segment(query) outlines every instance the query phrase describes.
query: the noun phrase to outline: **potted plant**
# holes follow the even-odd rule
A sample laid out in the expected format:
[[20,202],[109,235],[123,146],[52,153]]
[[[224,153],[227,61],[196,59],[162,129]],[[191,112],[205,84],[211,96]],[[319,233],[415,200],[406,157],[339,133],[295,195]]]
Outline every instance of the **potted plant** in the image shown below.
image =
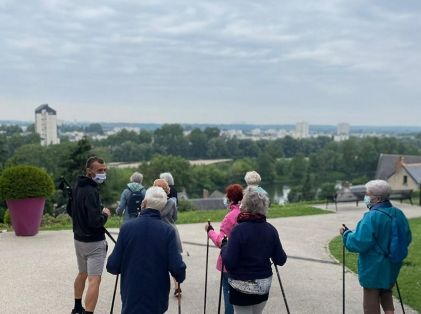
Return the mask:
[[45,198],[52,195],[54,191],[54,183],[50,176],[42,169],[37,167],[25,165],[19,165],[5,169],[0,177],[0,198],[5,199],[11,215],[12,225],[17,236],[30,236],[35,235],[38,231],[40,226],[45,203]]

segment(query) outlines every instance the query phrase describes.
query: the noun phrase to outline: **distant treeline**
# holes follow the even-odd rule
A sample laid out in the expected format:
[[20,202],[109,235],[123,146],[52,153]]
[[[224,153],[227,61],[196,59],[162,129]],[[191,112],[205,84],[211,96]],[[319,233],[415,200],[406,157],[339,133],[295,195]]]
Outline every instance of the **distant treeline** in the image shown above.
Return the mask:
[[[290,201],[321,199],[333,192],[333,186],[337,180],[361,184],[374,177],[379,153],[420,155],[421,151],[421,134],[414,137],[400,138],[391,137],[385,138],[372,137],[362,138],[354,138],[341,142],[335,142],[329,137],[322,137],[299,140],[289,137],[271,141],[265,140],[243,140],[221,136],[219,128],[211,127],[203,129],[195,128],[186,136],[181,125],[175,124],[166,124],[153,131],[143,131],[139,133],[123,130],[103,140],[93,141],[87,138],[77,142],[62,141],[61,144],[44,147],[40,145],[39,136],[31,130],[24,135],[16,127],[10,126],[0,135],[0,169],[16,164],[31,164],[45,168],[55,179],[63,175],[72,183],[76,176],[82,173],[86,157],[93,154],[103,157],[107,162],[143,162],[139,169],[145,176],[145,184],[150,185],[160,172],[167,171],[173,172],[178,190],[185,189],[190,197],[200,197],[204,188],[211,192],[216,189],[223,191],[228,184],[235,182],[242,183],[245,172],[254,169],[260,173],[265,183],[288,185],[292,188]],[[117,200],[133,169],[111,169],[103,189],[105,200],[109,205]],[[191,166],[187,160],[192,159],[214,159],[227,158],[234,160],[220,164],[201,166]],[[56,196],[50,203],[61,203],[60,196]]]

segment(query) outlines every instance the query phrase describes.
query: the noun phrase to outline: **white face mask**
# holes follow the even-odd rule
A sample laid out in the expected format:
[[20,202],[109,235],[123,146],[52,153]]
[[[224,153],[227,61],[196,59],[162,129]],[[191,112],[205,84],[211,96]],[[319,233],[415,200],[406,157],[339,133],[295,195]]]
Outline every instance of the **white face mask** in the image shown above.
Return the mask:
[[371,197],[367,195],[365,195],[364,198],[364,202],[368,208],[371,208],[372,204],[371,203]]
[[92,178],[96,183],[100,184],[103,183],[106,179],[106,173],[98,173]]

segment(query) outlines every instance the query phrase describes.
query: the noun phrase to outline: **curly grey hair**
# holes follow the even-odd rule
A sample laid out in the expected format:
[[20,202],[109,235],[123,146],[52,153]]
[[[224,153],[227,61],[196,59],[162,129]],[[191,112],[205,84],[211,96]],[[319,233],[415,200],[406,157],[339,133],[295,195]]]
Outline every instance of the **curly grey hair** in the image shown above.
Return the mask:
[[266,215],[268,209],[269,203],[269,199],[267,195],[264,190],[259,187],[250,186],[245,189],[242,201],[241,202],[241,211],[244,212],[257,213],[261,214]]
[[167,202],[167,195],[163,189],[160,187],[154,186],[147,189],[144,199],[146,202],[146,206],[149,208],[155,209],[161,211],[165,206]]
[[369,191],[374,196],[378,197],[383,201],[389,198],[391,191],[391,187],[387,181],[381,180],[371,180],[365,184],[367,194]]
[[141,184],[143,180],[143,176],[142,174],[138,172],[134,172],[130,177],[130,182],[135,182]]

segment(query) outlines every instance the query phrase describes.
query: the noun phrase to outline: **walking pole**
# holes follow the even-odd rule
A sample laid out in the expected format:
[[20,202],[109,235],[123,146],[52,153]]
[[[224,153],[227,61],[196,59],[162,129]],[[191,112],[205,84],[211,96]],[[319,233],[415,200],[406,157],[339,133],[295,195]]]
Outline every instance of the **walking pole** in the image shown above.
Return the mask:
[[218,314],[220,314],[221,306],[222,287],[223,283],[223,275],[224,265],[222,261],[221,275],[220,280],[219,292],[218,309]]
[[178,314],[181,314],[181,295],[180,290],[181,292],[180,283],[177,282],[177,288],[178,292],[179,292],[177,296],[178,302]]
[[345,246],[343,243],[342,261],[343,259],[342,268],[342,288],[343,291],[342,296],[342,304],[343,314],[345,314]]
[[288,314],[290,314],[290,312],[286,297],[284,290],[279,273],[277,266],[273,261],[272,259],[273,264],[275,267],[275,268],[277,275],[280,286],[282,293],[284,301],[286,308]]
[[398,287],[398,283],[396,280],[396,286],[400,302],[403,314],[405,314],[405,312],[402,298],[400,292],[399,285]]
[[[113,294],[111,307],[110,312],[110,314],[113,314],[115,300],[117,287],[118,285],[119,276],[117,273],[116,277],[114,289]],[[104,228],[105,232],[110,239],[111,239],[114,244],[116,244],[116,241],[105,227]]]
[[[208,271],[208,267],[209,249],[209,238],[207,233],[207,242],[206,259],[205,276],[205,281],[204,298],[204,314],[206,314],[206,307],[207,289],[207,283]],[[210,225],[210,221],[208,218],[208,228]]]

